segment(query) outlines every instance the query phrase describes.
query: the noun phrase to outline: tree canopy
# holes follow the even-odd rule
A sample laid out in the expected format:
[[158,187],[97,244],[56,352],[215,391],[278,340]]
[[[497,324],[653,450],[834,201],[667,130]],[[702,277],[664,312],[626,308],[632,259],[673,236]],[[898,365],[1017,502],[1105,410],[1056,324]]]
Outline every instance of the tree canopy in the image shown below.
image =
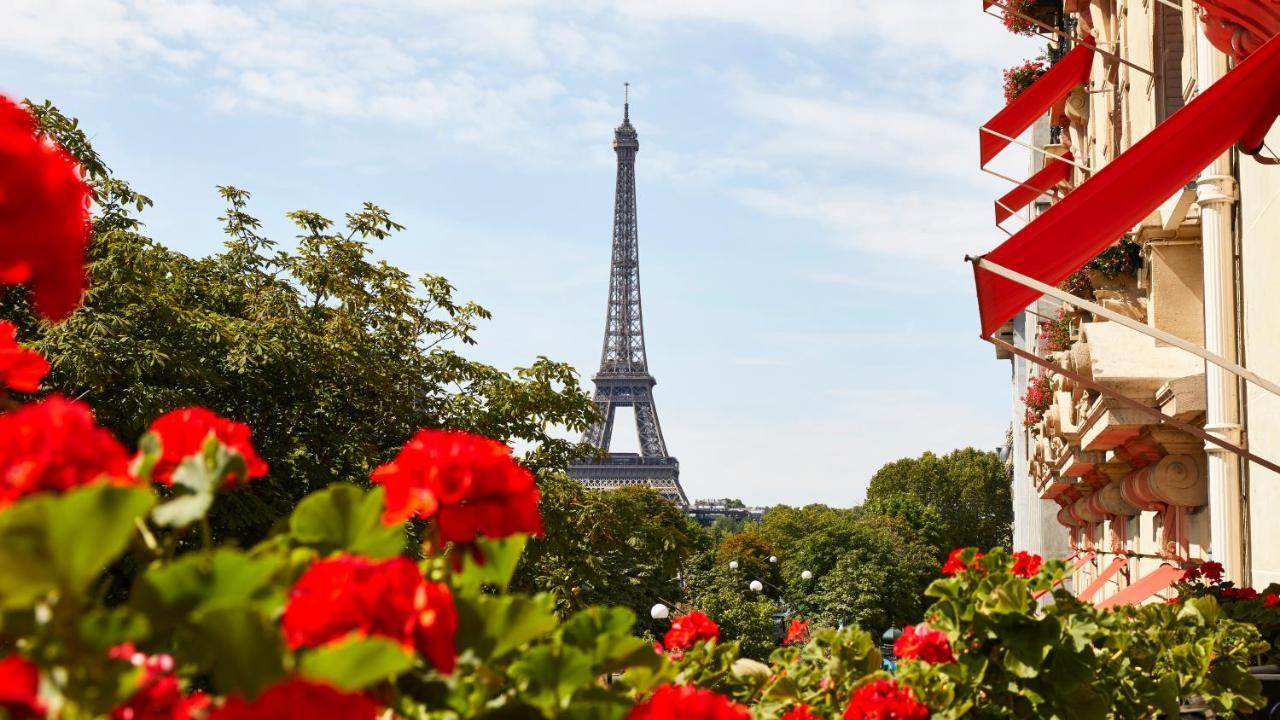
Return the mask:
[[439,275],[416,278],[374,256],[373,244],[403,229],[386,210],[367,202],[339,223],[308,209],[288,213],[299,233],[287,247],[263,235],[259,221],[249,213],[250,193],[227,185],[218,189],[227,206],[221,221],[226,237],[224,252],[201,259],[186,256],[145,235],[139,215],[151,202],[112,174],[77,123],[48,104],[32,107],[41,129],[78,157],[96,194],[95,225],[89,253],[90,290],[81,309],[60,325],[41,324],[28,310],[24,292],[0,288],[0,317],[14,322],[54,366],[47,387],[92,403],[100,422],[126,442],[134,442],[157,415],[175,408],[199,404],[254,428],[254,442],[271,467],[271,475],[218,510],[214,527],[248,543],[260,537],[307,492],[340,480],[365,483],[371,468],[388,459],[418,427],[452,427],[531,447],[523,461],[536,470],[563,469],[579,448],[549,431],[554,425],[581,433],[596,415],[571,366],[540,357],[510,373],[466,358],[460,350],[475,343],[478,323],[490,315],[481,305],[456,299],[454,286]]
[[964,447],[940,457],[928,451],[918,458],[906,458],[884,465],[872,478],[867,493],[867,504],[891,506],[902,501],[891,499],[902,494],[938,510],[944,529],[941,539],[944,548],[1010,546],[1012,539],[1012,510],[1009,479],[1004,466],[994,453]]

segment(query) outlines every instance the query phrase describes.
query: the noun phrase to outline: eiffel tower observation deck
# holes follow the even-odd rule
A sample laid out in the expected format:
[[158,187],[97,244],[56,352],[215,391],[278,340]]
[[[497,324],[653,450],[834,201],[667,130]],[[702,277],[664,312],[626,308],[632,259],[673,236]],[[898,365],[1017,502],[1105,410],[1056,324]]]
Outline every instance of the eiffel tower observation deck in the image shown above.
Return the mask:
[[[604,420],[587,431],[583,441],[606,453],[601,459],[583,461],[570,466],[569,475],[589,488],[604,490],[636,485],[651,487],[681,507],[688,507],[688,501],[680,484],[678,460],[668,453],[654,403],[653,391],[656,381],[648,370],[644,339],[640,285],[635,177],[635,160],[639,146],[637,132],[629,120],[629,95],[624,105],[624,120],[615,130],[614,148],[617,155],[617,168],[610,277],[605,329],[600,369],[593,378],[595,387],[594,400]],[[616,411],[620,406],[633,408],[640,453],[609,453]]]

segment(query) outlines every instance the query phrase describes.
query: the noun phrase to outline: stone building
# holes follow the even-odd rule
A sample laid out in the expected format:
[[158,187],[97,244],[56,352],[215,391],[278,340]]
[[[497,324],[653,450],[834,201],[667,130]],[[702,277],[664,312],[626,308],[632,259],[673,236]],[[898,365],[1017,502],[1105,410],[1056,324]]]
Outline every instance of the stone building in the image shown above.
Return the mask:
[[[1126,317],[1245,367],[1267,380],[1280,381],[1280,167],[1274,160],[1280,129],[1271,125],[1280,109],[1280,2],[1271,0],[1067,0],[1063,2],[987,2],[992,12],[1025,14],[1054,45],[1054,67],[1024,93],[1040,92],[1045,107],[1030,135],[1032,177],[997,203],[997,219],[1018,214],[1031,223],[1014,236],[1050,237],[1039,229],[1074,221],[1087,235],[1137,206],[1141,217],[1106,239],[1113,244],[1082,267],[1052,256],[1056,249],[1045,245],[1006,267],[1101,306],[1111,317],[1043,295],[996,330],[997,356],[1012,360],[1014,547],[1071,560],[1073,592],[1096,602],[1139,602],[1160,596],[1183,569],[1212,558],[1223,563],[1231,580],[1260,588],[1280,580],[1280,525],[1270,516],[1280,505],[1280,475],[1265,465],[1280,462],[1280,396],[1179,346],[1116,321]],[[1215,101],[1250,73],[1262,73],[1249,93],[1220,101],[1254,114],[1233,134],[1213,118]],[[1177,160],[1158,156],[1201,151],[1219,142],[1226,151],[1169,188],[1159,183],[1178,176]],[[986,323],[997,304],[978,258],[979,294]],[[983,258],[1016,257],[997,249]],[[1037,274],[1036,262],[1057,266]],[[1219,92],[1196,99],[1220,82]]]

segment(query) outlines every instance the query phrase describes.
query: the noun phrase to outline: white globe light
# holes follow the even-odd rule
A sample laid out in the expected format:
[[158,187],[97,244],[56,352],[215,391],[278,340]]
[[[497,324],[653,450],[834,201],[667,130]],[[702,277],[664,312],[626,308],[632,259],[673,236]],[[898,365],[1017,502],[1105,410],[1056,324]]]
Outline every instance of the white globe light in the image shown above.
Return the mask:
[[776,563],[779,561],[778,560],[777,556],[770,556],[769,558],[769,562],[772,563]]
[[651,617],[655,620],[664,620],[668,618],[670,613],[670,608],[664,604],[660,603],[654,605],[651,609]]
[[803,570],[801,574],[801,578],[806,581],[812,579],[813,575],[811,571],[807,570]]
[[738,561],[734,560],[729,562],[729,568],[732,570],[737,570],[739,566],[739,565]]
[[758,580],[752,580],[749,585],[750,590],[755,592],[759,592],[763,590],[763,584]]

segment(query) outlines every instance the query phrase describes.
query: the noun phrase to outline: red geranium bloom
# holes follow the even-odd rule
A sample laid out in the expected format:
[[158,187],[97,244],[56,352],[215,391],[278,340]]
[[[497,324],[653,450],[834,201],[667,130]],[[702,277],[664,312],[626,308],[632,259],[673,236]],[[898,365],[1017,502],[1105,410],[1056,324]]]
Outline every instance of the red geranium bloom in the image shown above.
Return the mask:
[[127,452],[108,431],[96,425],[89,406],[54,394],[39,403],[25,406],[13,412],[0,415],[0,510],[23,497],[40,492],[61,492],[99,480],[106,480],[120,484],[129,484]]
[[[211,434],[231,451],[238,453],[244,458],[247,469],[247,477],[251,479],[263,476],[268,472],[268,465],[257,453],[250,440],[251,430],[248,425],[222,417],[203,407],[192,407],[170,411],[155,419],[149,429],[159,440],[161,447],[161,456],[152,470],[152,481],[171,486],[173,473],[185,457],[200,453],[206,440]],[[234,476],[227,480],[234,484]]]
[[50,369],[48,361],[39,353],[25,348],[16,342],[17,327],[6,321],[0,321],[0,386],[17,391],[30,393],[38,390],[41,381]]
[[312,564],[291,590],[282,620],[282,627],[286,641],[292,648],[313,647],[343,639],[352,633],[383,636],[399,642],[408,649],[415,649],[443,674],[452,672],[456,655],[454,641],[457,617],[451,594],[445,585],[425,580],[417,566],[408,558],[400,557],[376,562],[359,556],[339,556]]
[[1224,569],[1221,563],[1214,561],[1209,561],[1201,564],[1197,569],[1198,574],[1215,583],[1221,581],[1222,575]]
[[192,720],[196,717],[201,717],[211,704],[210,696],[197,692],[188,696],[183,694],[179,680],[173,673],[175,663],[171,656],[163,654],[149,656],[138,651],[132,643],[123,643],[108,650],[108,658],[124,661],[142,669],[138,682],[138,687],[129,699],[111,711],[110,720]]
[[43,704],[38,698],[39,680],[39,671],[35,665],[21,656],[15,654],[0,659],[0,708],[5,709],[13,718],[44,718],[45,710]]
[[1222,596],[1228,598],[1239,600],[1250,600],[1258,598],[1260,595],[1258,591],[1250,587],[1244,588],[1226,588],[1222,590]]
[[945,633],[930,628],[926,625],[910,625],[905,627],[902,634],[895,642],[894,652],[897,657],[903,659],[917,659],[930,664],[950,663],[955,661],[950,643]]
[[822,720],[819,715],[814,714],[808,705],[801,704],[794,707],[781,717],[781,720]]
[[1266,593],[1263,597],[1264,603],[1264,607],[1268,607],[1268,608],[1280,606],[1280,595],[1273,593]]
[[29,284],[36,311],[48,320],[57,321],[69,315],[79,304],[86,284],[85,257],[91,226],[89,211],[91,191],[80,176],[76,162],[60,147],[38,135],[34,118],[23,108],[0,95],[0,284]]
[[391,462],[374,469],[371,480],[386,487],[386,508],[382,519],[388,524],[398,524],[412,517],[435,518],[440,542],[470,543],[479,535],[497,539],[519,533],[542,535],[543,527],[538,508],[538,492],[533,474],[518,464],[505,444],[466,432],[423,429],[417,432]]
[[980,551],[975,554],[971,563],[966,565],[961,556],[965,548],[956,548],[951,552],[941,568],[941,572],[945,575],[952,576],[971,568],[976,565],[976,561],[984,556]]
[[717,624],[702,612],[695,610],[674,619],[669,630],[664,635],[664,644],[668,649],[679,650],[688,649],[698,642],[719,640],[719,632]]
[[751,714],[747,708],[733,702],[729,699],[712,691],[685,685],[664,685],[656,690],[648,700],[633,707],[626,716],[626,720],[750,720]]
[[789,625],[783,644],[788,645],[794,643],[807,643],[809,638],[809,622],[795,619]]
[[207,720],[375,720],[379,711],[375,702],[362,694],[344,693],[326,685],[295,678],[291,678],[272,686],[251,702],[237,696],[230,697],[224,705],[209,715]]
[[899,686],[894,680],[884,679],[877,679],[863,685],[853,693],[850,704],[844,714],[845,720],[924,720],[929,717],[930,712],[928,707],[918,701],[910,688]]
[[1030,578],[1037,576],[1043,562],[1043,558],[1039,555],[1035,554],[1031,554],[1024,551],[1018,551],[1013,554],[1014,559],[1014,563],[1012,567],[1012,573],[1021,577]]

